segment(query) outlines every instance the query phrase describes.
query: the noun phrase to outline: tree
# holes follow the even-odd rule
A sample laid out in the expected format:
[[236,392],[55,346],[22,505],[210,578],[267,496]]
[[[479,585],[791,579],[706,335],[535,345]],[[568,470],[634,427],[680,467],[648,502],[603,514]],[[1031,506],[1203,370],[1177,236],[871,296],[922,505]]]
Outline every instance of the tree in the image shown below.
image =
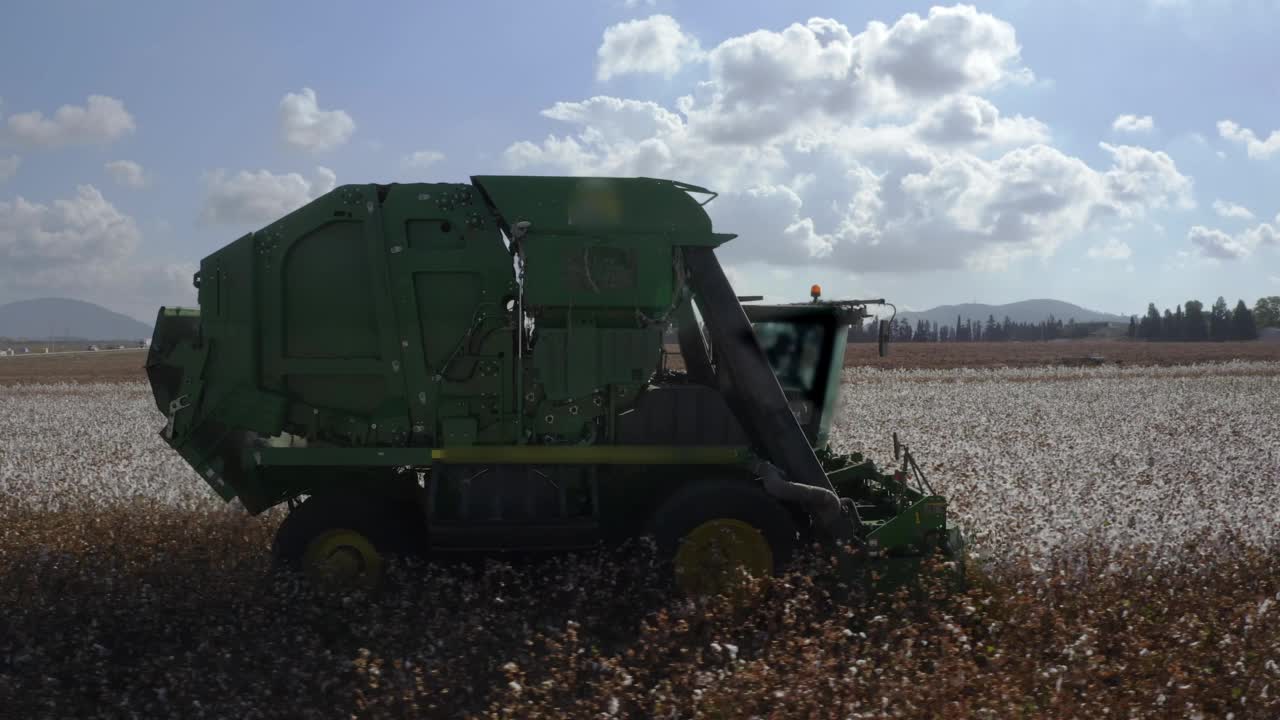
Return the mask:
[[1267,327],[1280,326],[1280,296],[1268,296],[1259,299],[1254,307],[1253,314],[1257,327]]
[[1161,317],[1159,312],[1154,303],[1149,303],[1147,312],[1140,325],[1140,337],[1149,340],[1160,338],[1161,322]]
[[1209,336],[1212,341],[1224,341],[1232,334],[1231,325],[1231,314],[1224,298],[1219,296],[1212,307],[1209,318]]
[[1242,300],[1239,300],[1234,310],[1232,317],[1232,334],[1235,339],[1242,340],[1251,340],[1256,339],[1258,335],[1253,314],[1248,308]]
[[1128,331],[1128,337],[1132,339],[1136,338],[1138,330],[1137,319],[1136,314],[1135,316],[1131,316]]
[[1180,303],[1176,308],[1173,318],[1173,332],[1166,338],[1172,340],[1180,340],[1189,339],[1190,334],[1188,330],[1189,326],[1183,312],[1183,307]]
[[1177,339],[1180,329],[1172,312],[1166,308],[1160,325],[1161,325],[1160,339],[1165,340],[1173,340]]
[[1188,300],[1185,305],[1186,309],[1185,316],[1185,331],[1182,339],[1198,341],[1207,339],[1208,330],[1202,303],[1196,300]]

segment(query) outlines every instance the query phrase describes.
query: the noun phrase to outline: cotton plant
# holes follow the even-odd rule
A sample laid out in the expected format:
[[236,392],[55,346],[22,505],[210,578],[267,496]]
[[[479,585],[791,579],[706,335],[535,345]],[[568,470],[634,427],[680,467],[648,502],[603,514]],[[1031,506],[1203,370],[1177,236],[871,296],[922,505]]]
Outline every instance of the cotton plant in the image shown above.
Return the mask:
[[1033,368],[1029,369],[882,371],[859,369],[847,371],[842,410],[833,428],[833,444],[840,450],[864,450],[880,462],[892,462],[890,433],[895,432],[910,446],[936,490],[947,498],[978,552],[990,557],[1043,558],[1080,544],[1146,552],[1154,559],[1171,560],[1187,542],[1228,542],[1264,548],[1280,543],[1280,515],[1259,510],[1280,505],[1280,363],[1230,363],[1219,365],[1156,368]]
[[891,432],[900,432],[973,541],[969,588],[929,598],[886,597],[867,603],[832,603],[821,581],[828,557],[803,557],[784,578],[751,580],[757,602],[673,597],[656,579],[650,557],[598,553],[522,566],[493,561],[472,569],[422,563],[392,564],[389,584],[375,595],[328,593],[298,577],[269,572],[268,547],[280,514],[253,519],[219,500],[156,434],[164,423],[145,384],[0,386],[0,696],[0,704],[15,717],[870,717],[1280,717],[1280,587],[1277,452],[1280,362],[1205,367],[918,371],[849,370],[833,443],[891,463]]
[[214,509],[224,504],[158,434],[165,421],[155,407],[149,387],[143,383],[82,385],[69,384],[0,386],[0,505],[48,511],[121,504],[139,500],[158,501],[176,508],[193,510]]

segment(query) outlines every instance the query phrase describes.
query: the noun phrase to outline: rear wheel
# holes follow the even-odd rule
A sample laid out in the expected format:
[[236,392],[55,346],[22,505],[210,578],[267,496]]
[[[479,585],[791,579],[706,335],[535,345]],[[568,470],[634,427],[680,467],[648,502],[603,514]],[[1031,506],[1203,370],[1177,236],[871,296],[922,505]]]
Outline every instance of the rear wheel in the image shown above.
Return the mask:
[[425,535],[425,523],[418,508],[411,502],[357,494],[338,493],[312,496],[291,511],[278,529],[273,547],[273,556],[278,566],[303,572],[314,579],[373,588],[382,581],[387,557],[412,553],[421,550]]
[[755,576],[773,575],[787,566],[798,544],[797,529],[789,510],[758,487],[742,482],[714,480],[696,483],[677,490],[655,513],[651,527],[661,557],[668,561],[673,579],[682,591],[692,594],[715,594],[729,589],[741,570]]

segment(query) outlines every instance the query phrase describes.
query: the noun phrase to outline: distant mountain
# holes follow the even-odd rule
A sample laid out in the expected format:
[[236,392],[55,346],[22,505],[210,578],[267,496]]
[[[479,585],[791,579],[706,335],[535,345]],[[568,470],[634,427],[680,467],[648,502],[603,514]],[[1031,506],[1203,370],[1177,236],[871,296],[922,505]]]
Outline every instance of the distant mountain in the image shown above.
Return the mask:
[[1089,322],[1128,322],[1129,317],[1095,311],[1062,301],[1047,299],[1034,299],[999,305],[974,303],[939,306],[928,310],[916,312],[900,312],[898,317],[914,323],[921,318],[942,325],[954,325],[958,316],[963,320],[986,321],[990,315],[1000,322],[1007,316],[1015,323],[1038,323],[1051,317],[1067,322],[1073,319],[1078,323]]
[[63,339],[92,340],[137,340],[151,337],[151,327],[135,319],[88,302],[62,298],[46,298],[21,301],[0,305],[0,337],[18,340]]

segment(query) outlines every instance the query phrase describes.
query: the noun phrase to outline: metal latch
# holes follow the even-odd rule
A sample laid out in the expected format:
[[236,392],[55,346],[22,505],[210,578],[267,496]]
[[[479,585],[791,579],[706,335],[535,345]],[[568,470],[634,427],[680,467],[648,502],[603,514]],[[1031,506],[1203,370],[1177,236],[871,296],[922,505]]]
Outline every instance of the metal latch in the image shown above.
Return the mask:
[[169,408],[166,425],[162,433],[166,439],[172,439],[175,417],[177,412],[190,406],[188,396],[184,394],[176,398],[169,403]]

